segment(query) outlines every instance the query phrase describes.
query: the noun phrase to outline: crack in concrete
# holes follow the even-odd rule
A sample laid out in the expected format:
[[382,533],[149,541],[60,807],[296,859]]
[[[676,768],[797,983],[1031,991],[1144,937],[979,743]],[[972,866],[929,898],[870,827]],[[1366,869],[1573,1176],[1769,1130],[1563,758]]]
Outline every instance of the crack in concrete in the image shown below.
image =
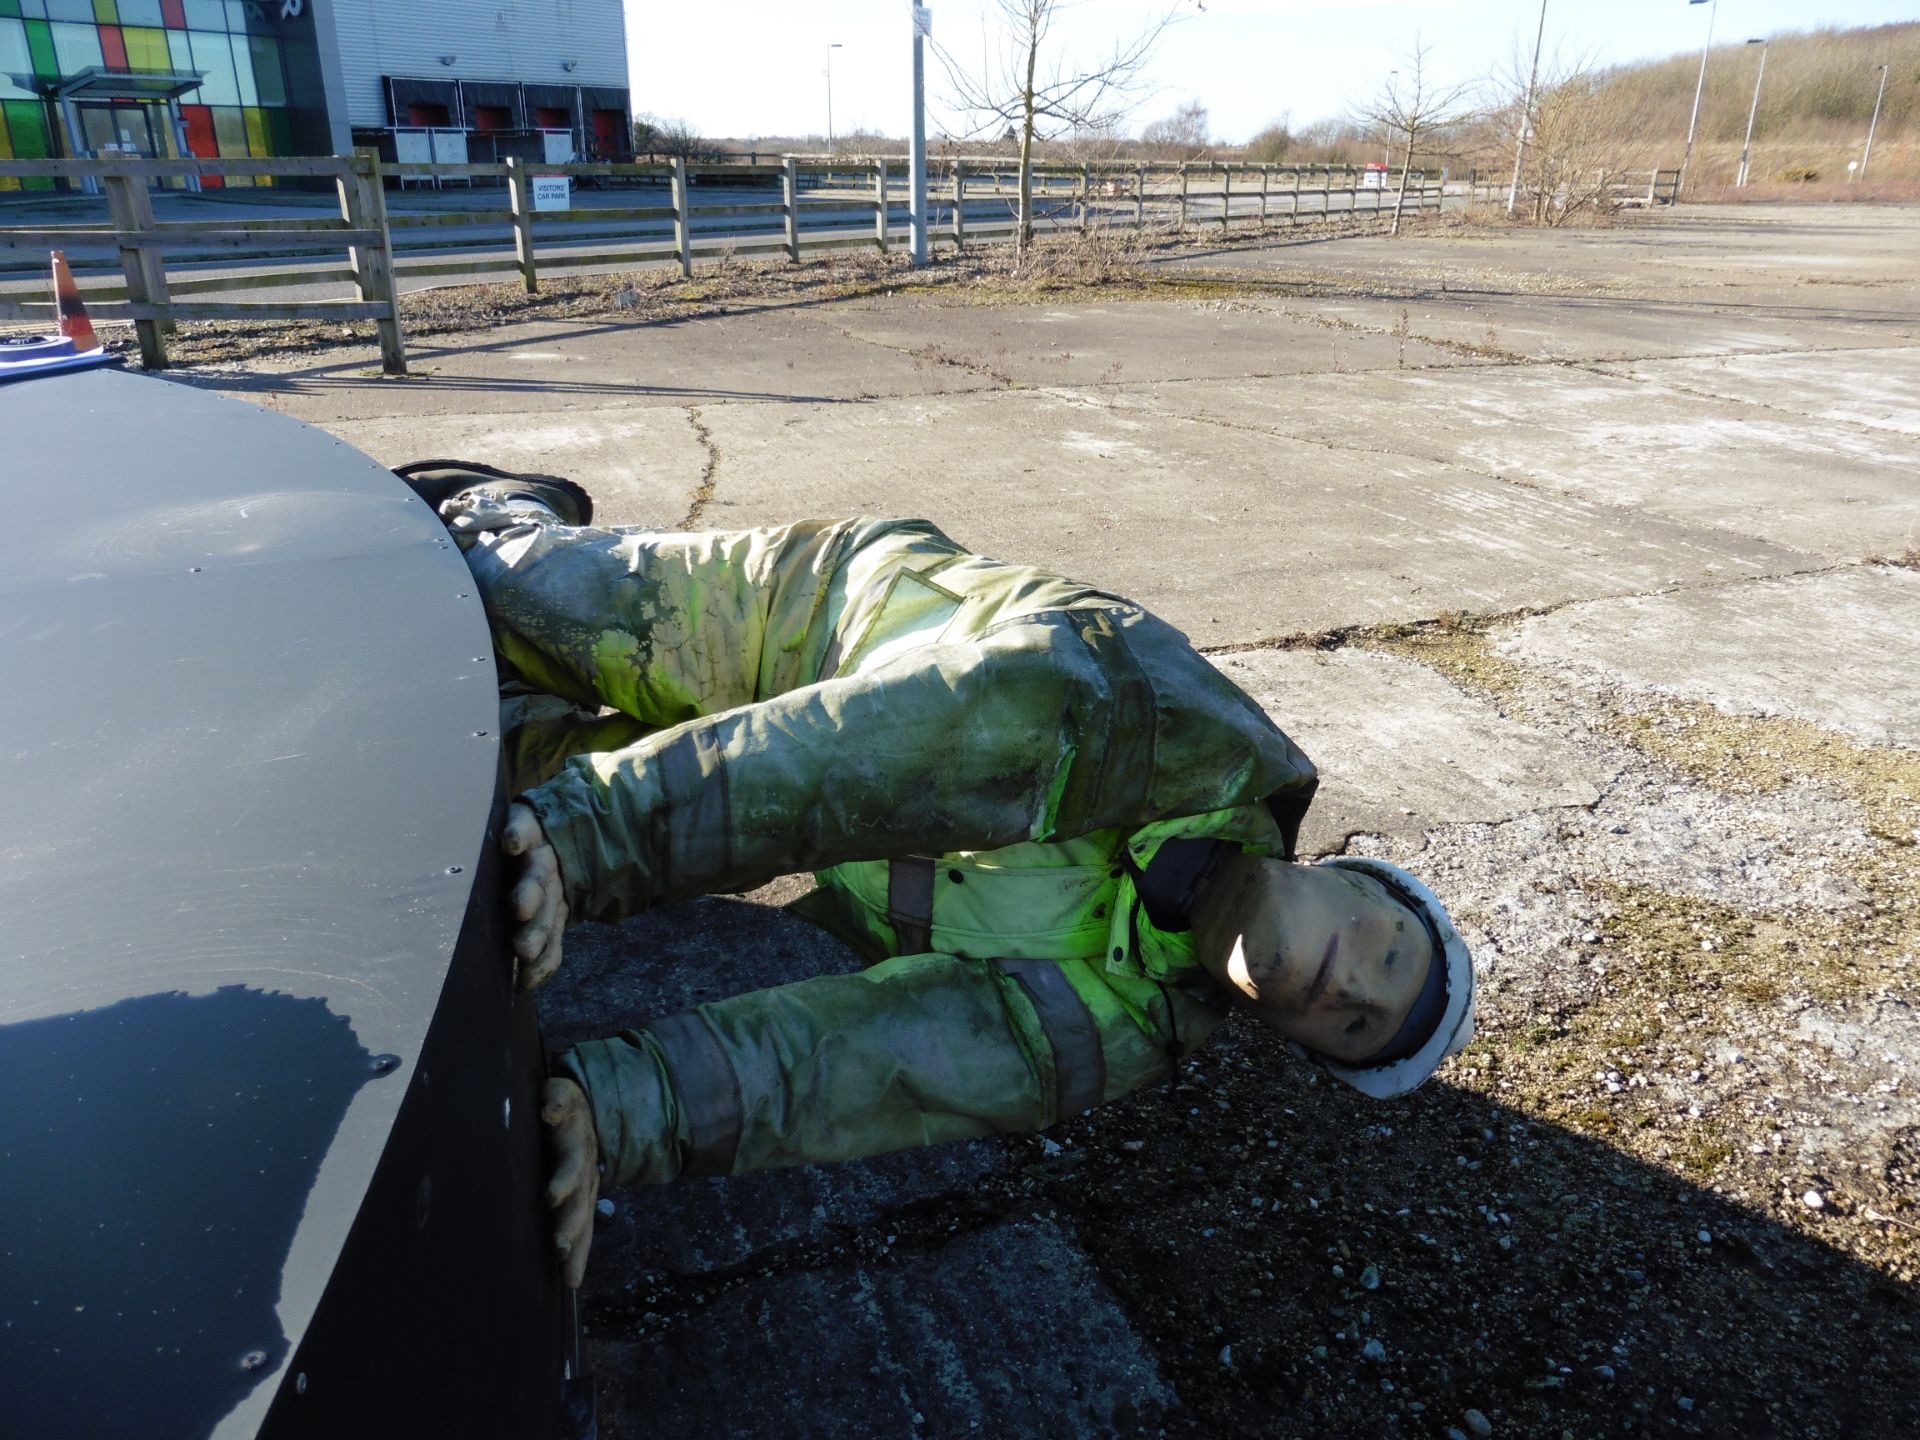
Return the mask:
[[1557,601],[1490,612],[1442,612],[1438,616],[1402,621],[1361,622],[1261,639],[1193,646],[1197,654],[1212,656],[1258,650],[1303,651],[1332,651],[1365,644],[1368,640],[1403,637],[1411,634],[1465,628],[1483,630],[1502,624],[1547,616],[1578,606],[1715,589],[1842,572],[1887,564],[1870,559],[1834,562],[1781,571],[1703,580],[1691,583],[1570,597]]
[[[1347,376],[1366,377],[1398,373],[1462,372],[1483,369],[1553,367],[1590,373],[1606,378],[1639,381],[1641,377],[1616,373],[1599,367],[1681,360],[1846,353],[1858,347],[1836,346],[1786,347],[1774,350],[1741,350],[1643,354],[1599,360],[1529,355],[1492,345],[1427,334],[1411,328],[1376,326],[1285,307],[1255,307],[1260,314],[1340,332],[1383,337],[1428,345],[1471,363],[1424,362],[1346,367],[1283,372],[1260,372],[1230,377],[1198,375],[1159,378],[1134,376],[1094,379],[1073,387],[1084,391],[1209,383],[1225,378],[1258,380]],[[920,361],[942,365],[991,380],[1002,390],[1020,392],[1049,389],[1046,384],[1029,384],[987,362],[941,350],[937,343],[917,348],[878,339],[841,326],[841,337]],[[930,398],[953,392],[911,391],[888,396],[861,394],[851,403]],[[1747,403],[1699,391],[1696,397],[1732,404]],[[1866,347],[1876,349],[1909,349],[1914,345],[1897,343]],[[1177,303],[1145,296],[1149,303]],[[1011,309],[1024,302],[1002,301]],[[1531,487],[1530,482],[1508,481]]]
[[702,417],[700,407],[688,406],[686,413],[706,456],[700,480],[691,495],[689,509],[676,528],[686,530],[694,528],[714,494],[721,454],[710,429]]
[[1491,343],[1477,344],[1421,334],[1411,329],[1408,311],[1403,307],[1400,323],[1393,327],[1363,325],[1337,316],[1305,313],[1283,306],[1275,312],[1282,317],[1341,332],[1384,336],[1398,340],[1401,348],[1401,363],[1394,368],[1404,369],[1404,346],[1410,340],[1429,345],[1452,353],[1471,357],[1486,363],[1500,365],[1539,363],[1536,358],[1505,350]]
[[[839,332],[845,339],[879,348],[917,360],[942,365],[994,380],[1002,389],[1016,391],[1030,388],[1010,375],[987,364],[941,350],[936,342],[918,349],[892,343],[857,333],[843,326]],[[912,395],[870,398],[922,398],[947,392],[917,392]]]
[[[1863,435],[1915,438],[1911,433],[1868,424],[1860,421],[1819,415],[1759,400],[1722,394],[1698,388],[1670,379],[1636,374],[1631,371],[1606,368],[1613,365],[1626,366],[1657,362],[1637,359],[1624,361],[1593,361],[1572,363],[1568,367],[1603,377],[1623,380],[1635,384],[1661,388],[1719,405],[1752,408],[1792,419],[1842,427]],[[1747,354],[1787,355],[1807,353],[1834,353],[1826,351],[1789,351],[1785,352],[1731,352],[1727,355],[1662,357],[1668,359],[1712,358],[1734,358]],[[1911,347],[1884,347],[1902,349]]]
[[[1332,453],[1362,454],[1438,467],[1574,504],[1620,509],[1610,502],[1594,501],[1530,479],[1482,470],[1456,459],[1446,459],[1292,433],[1219,417],[1150,410],[1134,405],[1132,412],[1195,424],[1200,424],[1313,446]],[[1734,579],[1762,579],[1842,568],[1865,561],[1847,561],[1821,566],[1773,571]],[[1751,543],[1754,537],[1703,522],[1674,520],[1675,525]],[[1599,598],[1620,598],[1633,594],[1657,594],[1729,583],[1725,581],[1705,581],[1698,585],[1676,585],[1645,592],[1623,592]],[[1100,408],[1111,410],[1119,407],[1110,404]]]

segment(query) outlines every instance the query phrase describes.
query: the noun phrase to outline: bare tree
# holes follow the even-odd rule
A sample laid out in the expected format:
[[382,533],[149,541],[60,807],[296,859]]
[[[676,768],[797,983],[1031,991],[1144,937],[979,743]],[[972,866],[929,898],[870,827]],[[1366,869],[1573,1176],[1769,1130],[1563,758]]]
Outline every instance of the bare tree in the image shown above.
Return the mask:
[[644,154],[648,157],[681,158],[692,161],[717,158],[721,152],[720,147],[696,134],[689,122],[682,118],[642,114],[633,121],[634,149],[636,156]]
[[1430,48],[1417,35],[1413,45],[1372,100],[1356,109],[1354,118],[1377,127],[1392,145],[1405,147],[1390,234],[1399,235],[1405,192],[1416,149],[1423,137],[1431,141],[1440,133],[1464,123],[1478,112],[1470,102],[1472,87],[1467,84],[1444,86],[1436,83],[1429,73]]
[[951,88],[948,105],[975,118],[974,136],[1009,137],[1019,145],[1016,264],[1023,262],[1033,240],[1032,165],[1034,141],[1078,135],[1110,133],[1141,101],[1142,71],[1158,39],[1190,7],[1199,8],[1198,0],[1176,0],[1129,40],[1115,42],[1109,52],[1086,63],[1053,52],[1049,42],[1055,21],[1072,0],[991,0],[997,29],[983,29],[980,61],[971,69],[944,47],[933,46]]
[[1180,105],[1172,115],[1149,122],[1141,131],[1141,144],[1153,151],[1157,158],[1187,160],[1198,158],[1207,148],[1210,138],[1210,125],[1207,107],[1196,99]]
[[1272,164],[1284,161],[1294,149],[1298,138],[1292,132],[1288,115],[1284,111],[1279,117],[1257,132],[1247,142],[1245,148],[1246,159],[1255,163]]
[[1526,166],[1517,183],[1517,201],[1528,208],[1535,223],[1558,227],[1579,215],[1615,209],[1615,192],[1630,169],[1645,170],[1651,162],[1653,113],[1626,90],[1610,85],[1588,56],[1568,58],[1556,54],[1540,60],[1536,80],[1528,84],[1529,69],[1517,54],[1492,84],[1508,101],[1490,116],[1506,147],[1516,150],[1521,127],[1526,126]]

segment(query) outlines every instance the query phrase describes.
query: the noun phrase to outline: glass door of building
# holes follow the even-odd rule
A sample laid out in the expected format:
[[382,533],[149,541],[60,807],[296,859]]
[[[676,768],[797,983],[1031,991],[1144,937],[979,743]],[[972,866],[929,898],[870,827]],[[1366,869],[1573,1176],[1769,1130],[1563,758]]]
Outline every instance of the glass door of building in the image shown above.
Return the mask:
[[86,149],[93,157],[108,158],[118,155],[165,159],[170,152],[165,137],[165,112],[155,115],[156,106],[134,102],[80,102],[76,105]]

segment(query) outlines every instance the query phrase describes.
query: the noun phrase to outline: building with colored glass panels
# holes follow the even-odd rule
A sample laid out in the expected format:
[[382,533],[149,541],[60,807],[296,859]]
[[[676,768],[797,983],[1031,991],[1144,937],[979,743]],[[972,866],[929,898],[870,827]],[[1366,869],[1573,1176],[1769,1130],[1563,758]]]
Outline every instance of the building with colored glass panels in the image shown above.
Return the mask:
[[[630,158],[631,127],[622,0],[411,0],[400,7],[371,0],[0,0],[0,159],[124,156],[233,158],[340,153],[358,144],[376,144],[392,159],[482,160],[517,152],[551,160]],[[53,189],[56,180],[0,178],[0,189]]]

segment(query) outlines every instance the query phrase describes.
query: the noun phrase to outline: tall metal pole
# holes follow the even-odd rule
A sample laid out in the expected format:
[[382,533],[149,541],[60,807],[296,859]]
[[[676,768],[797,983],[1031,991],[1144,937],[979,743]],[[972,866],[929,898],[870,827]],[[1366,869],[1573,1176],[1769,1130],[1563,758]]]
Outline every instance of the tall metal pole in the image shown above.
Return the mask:
[[924,66],[923,43],[930,30],[930,10],[916,0],[912,0],[912,105],[909,192],[910,230],[910,264],[917,269],[928,264],[926,150],[924,102]]
[[826,62],[827,134],[827,151],[829,158],[833,156],[835,150],[832,98],[832,74],[831,67],[832,61],[831,50],[842,47],[841,42],[830,42]]
[[1700,111],[1714,22],[1717,14],[1717,0],[1711,0],[1706,41],[1703,47],[1702,56],[1690,120],[1685,152],[1675,188],[1676,202],[1684,191],[1696,134],[1698,117]]
[[1879,68],[1881,77],[1865,149],[1858,174],[1864,176],[1870,159],[1874,136],[1877,129],[1877,121],[1885,91],[1889,67],[1883,63]]
[[1748,181],[1750,149],[1766,62],[1770,47],[1766,39],[1749,39],[1747,45],[1760,44],[1762,51],[1740,161],[1736,183],[1736,187],[1744,187]]
[[1516,208],[1518,187],[1521,179],[1524,153],[1531,122],[1533,97],[1536,85],[1548,0],[1542,0],[1534,54],[1520,117],[1514,169],[1505,213],[1511,218]]

